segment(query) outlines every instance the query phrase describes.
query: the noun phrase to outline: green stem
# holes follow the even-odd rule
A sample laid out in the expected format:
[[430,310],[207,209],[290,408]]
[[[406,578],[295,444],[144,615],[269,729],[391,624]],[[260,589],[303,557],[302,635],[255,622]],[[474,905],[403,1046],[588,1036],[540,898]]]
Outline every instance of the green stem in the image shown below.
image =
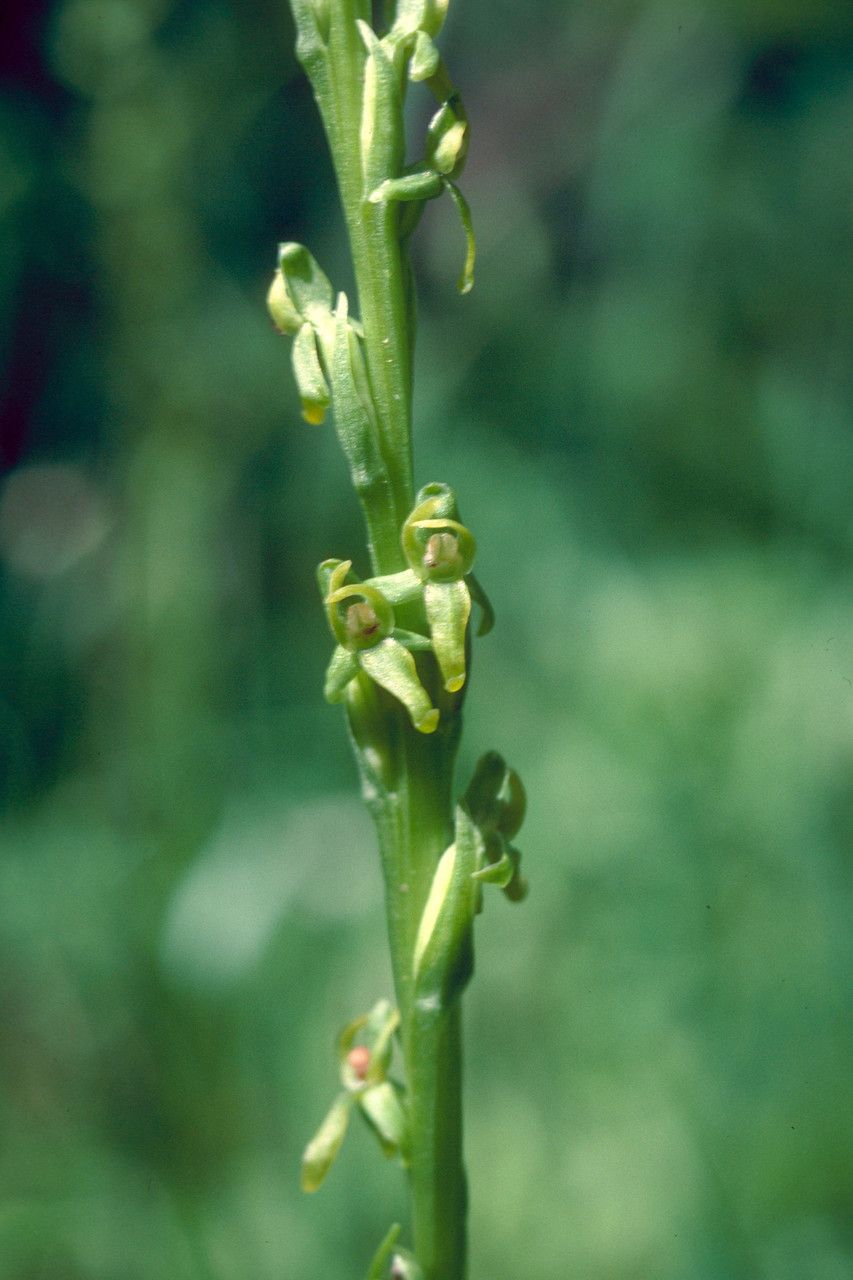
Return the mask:
[[[397,209],[393,204],[370,204],[363,183],[360,136],[365,51],[355,21],[363,15],[358,0],[332,0],[328,48],[331,110],[320,103],[334,162],[347,226],[356,281],[369,379],[379,422],[381,447],[391,481],[395,522],[398,531],[413,505],[414,493],[411,436],[411,362],[405,267],[399,236]],[[383,573],[393,572],[406,566],[398,540],[377,550]]]
[[[434,657],[424,654],[419,661],[422,676],[441,706],[441,727],[431,736],[416,733],[400,705],[376,690],[365,695],[381,702],[381,744],[368,752],[351,723],[368,803],[376,824],[384,870],[388,928],[408,1090],[410,1121],[410,1181],[415,1252],[427,1280],[464,1280],[466,1196],[462,1162],[460,1013],[458,999],[449,1006],[417,1006],[413,993],[413,959],[418,928],[439,858],[452,839],[452,777],[459,732],[458,701],[444,696]],[[362,494],[376,573],[391,574],[407,566],[398,535],[414,503],[411,433],[412,332],[408,298],[408,268],[401,243],[396,205],[367,201],[360,148],[365,51],[355,20],[369,18],[366,0],[329,0],[327,32],[318,44],[310,0],[291,0],[299,34],[297,49],[312,82],[330,146],[344,210],[356,278],[368,376],[379,428],[380,446],[391,485],[382,492]],[[424,630],[425,618],[407,616],[403,608],[397,621]]]
[[447,1006],[422,1006],[413,999],[412,966],[416,934],[438,859],[452,838],[450,826],[452,774],[458,735],[458,717],[447,717],[444,730],[428,737],[414,733],[400,718],[398,787],[386,794],[374,812],[383,857],[389,933],[397,999],[400,1010],[409,1104],[411,1150],[410,1181],[415,1252],[428,1280],[463,1280],[465,1273],[466,1188],[462,1157],[461,1066],[460,1001]]

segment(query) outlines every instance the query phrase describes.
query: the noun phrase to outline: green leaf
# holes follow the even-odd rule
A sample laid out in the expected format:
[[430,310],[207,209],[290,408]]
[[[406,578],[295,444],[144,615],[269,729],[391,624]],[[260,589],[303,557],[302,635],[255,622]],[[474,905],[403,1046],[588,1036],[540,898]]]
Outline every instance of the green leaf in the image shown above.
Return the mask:
[[385,1155],[390,1157],[399,1154],[405,1154],[408,1146],[408,1123],[399,1087],[390,1081],[384,1080],[360,1092],[358,1096],[358,1104],[378,1139]]
[[292,362],[294,375],[302,406],[302,414],[305,420],[313,425],[321,425],[330,402],[330,391],[320,362],[314,330],[310,323],[303,323],[294,340],[292,350]]
[[394,1224],[389,1230],[379,1247],[371,1263],[366,1280],[383,1280],[385,1265],[391,1256],[392,1252],[401,1232],[401,1224]]
[[373,648],[364,650],[359,655],[359,661],[363,669],[374,681],[393,695],[407,708],[415,728],[424,733],[433,733],[438,725],[439,711],[432,706],[429,696],[420,681],[414,659],[406,649],[389,636]]
[[343,702],[348,684],[358,675],[359,665],[356,655],[338,644],[335,649],[325,675],[324,690],[324,697],[330,703]]
[[424,587],[424,600],[434,651],[448,692],[457,692],[463,687],[466,677],[465,642],[467,627],[471,609],[471,599],[465,580],[452,582],[425,582]]
[[435,1001],[444,1005],[462,988],[470,973],[470,932],[476,908],[477,886],[472,877],[478,866],[478,835],[470,817],[462,806],[456,806],[455,841],[444,853],[439,861],[420,921],[415,945],[413,971],[416,996],[419,1001]]
[[314,1192],[320,1187],[337,1156],[347,1131],[353,1100],[352,1096],[344,1092],[338,1096],[303,1154],[301,1176],[302,1189],[307,1192]]
[[398,177],[402,167],[404,155],[404,144],[402,110],[397,74],[382,45],[370,26],[359,19],[357,25],[367,52],[364,73],[362,113],[360,127],[360,145],[362,172],[365,193],[373,192],[385,179]]

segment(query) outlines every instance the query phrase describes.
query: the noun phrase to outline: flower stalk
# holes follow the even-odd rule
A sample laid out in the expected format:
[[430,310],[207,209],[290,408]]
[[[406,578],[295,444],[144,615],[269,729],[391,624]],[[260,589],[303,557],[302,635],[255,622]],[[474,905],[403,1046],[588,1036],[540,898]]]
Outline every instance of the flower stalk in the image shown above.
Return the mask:
[[[460,214],[467,246],[459,290],[473,284],[474,243],[469,209],[456,183],[468,146],[468,121],[434,41],[444,22],[448,0],[396,0],[384,31],[373,29],[369,0],[290,0],[296,25],[297,54],[311,83],[332,155],[348,232],[358,294],[358,319],[305,247],[283,243],[267,304],[278,331],[291,336],[293,369],[306,421],[319,426],[329,407],[365,520],[371,576],[359,581],[350,558],[323,561],[317,579],[335,647],[326,673],[325,698],[344,707],[364,798],[376,826],[382,866],[396,1005],[383,1001],[343,1030],[339,1044],[340,1091],[303,1156],[303,1188],[316,1191],[334,1162],[355,1111],[368,1123],[385,1155],[399,1160],[406,1170],[411,1192],[412,1243],[404,1247],[399,1226],[392,1226],[369,1267],[368,1280],[464,1280],[466,1272],[466,1189],[462,1147],[460,996],[472,973],[473,925],[485,884],[495,884],[513,901],[524,895],[517,850],[508,843],[523,817],[524,795],[516,775],[495,752],[484,756],[465,795],[454,802],[454,770],[470,664],[473,603],[478,605],[478,635],[492,627],[492,608],[472,571],[477,542],[461,520],[454,492],[445,484],[430,484],[415,492],[411,442],[414,293],[406,246],[426,201],[448,192]],[[419,163],[406,163],[403,100],[411,84],[425,84],[437,102]]]

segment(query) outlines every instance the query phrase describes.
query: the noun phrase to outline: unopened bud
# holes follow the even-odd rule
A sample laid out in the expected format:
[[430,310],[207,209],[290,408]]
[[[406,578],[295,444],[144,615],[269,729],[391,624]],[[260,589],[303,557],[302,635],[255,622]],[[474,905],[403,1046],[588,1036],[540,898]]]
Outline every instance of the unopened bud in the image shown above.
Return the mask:
[[362,1045],[357,1045],[351,1049],[347,1055],[347,1062],[357,1079],[361,1081],[365,1081],[371,1061],[371,1053],[369,1047]]
[[282,272],[278,269],[275,274],[267,296],[267,306],[274,325],[278,332],[282,334],[296,334],[302,326],[303,320],[296,311],[288,294]]

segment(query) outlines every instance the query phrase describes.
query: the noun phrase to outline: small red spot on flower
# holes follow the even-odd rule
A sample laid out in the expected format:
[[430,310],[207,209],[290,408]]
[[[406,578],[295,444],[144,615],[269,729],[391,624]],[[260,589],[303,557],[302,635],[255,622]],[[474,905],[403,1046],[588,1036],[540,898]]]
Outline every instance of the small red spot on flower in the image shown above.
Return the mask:
[[370,1050],[365,1046],[356,1046],[347,1054],[347,1061],[355,1076],[360,1080],[365,1080],[370,1063],[371,1057]]

